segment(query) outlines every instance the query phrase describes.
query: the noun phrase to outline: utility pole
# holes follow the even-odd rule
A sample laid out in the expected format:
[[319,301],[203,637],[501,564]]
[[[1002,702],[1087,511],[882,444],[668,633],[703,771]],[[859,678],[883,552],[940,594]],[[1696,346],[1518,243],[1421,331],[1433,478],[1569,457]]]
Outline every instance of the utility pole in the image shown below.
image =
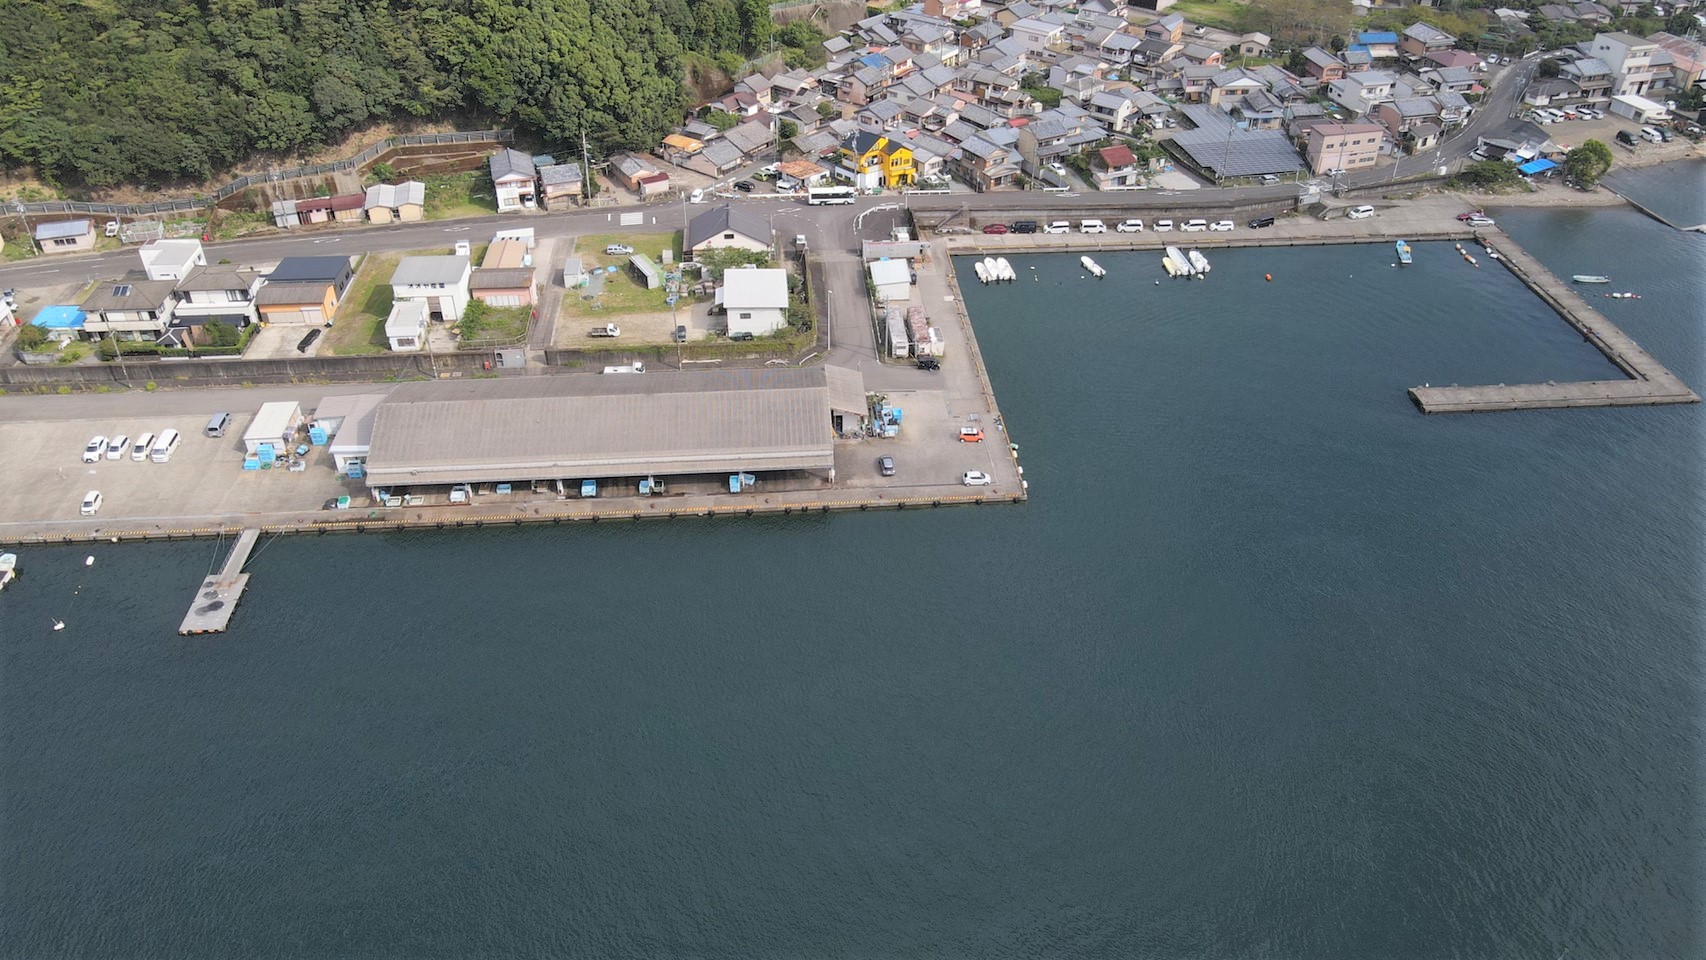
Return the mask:
[[590,162],[590,156],[583,122],[581,134],[581,140],[583,163],[583,199],[590,201],[591,197],[591,190],[590,181],[593,174]]

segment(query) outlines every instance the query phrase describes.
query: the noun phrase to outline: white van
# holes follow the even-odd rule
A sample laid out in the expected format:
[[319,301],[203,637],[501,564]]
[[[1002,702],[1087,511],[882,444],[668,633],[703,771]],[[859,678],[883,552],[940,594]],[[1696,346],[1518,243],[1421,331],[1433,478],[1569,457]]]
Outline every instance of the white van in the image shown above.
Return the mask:
[[1657,128],[1650,126],[1643,126],[1640,130],[1640,136],[1652,143],[1659,143],[1663,142],[1663,134]]
[[1071,226],[1069,221],[1057,221],[1047,224],[1043,229],[1043,233],[1048,234],[1066,234],[1071,232]]
[[157,463],[166,463],[177,448],[181,439],[179,433],[174,429],[167,429],[161,433],[155,442],[150,454],[150,461]]
[[1099,219],[1087,219],[1080,222],[1080,232],[1084,234],[1106,234],[1107,228],[1103,221]]
[[1348,219],[1364,219],[1373,217],[1376,211],[1374,207],[1367,205],[1362,205],[1350,209],[1347,213]]
[[1201,219],[1193,219],[1184,222],[1180,227],[1181,232],[1204,232],[1208,230],[1209,226],[1208,221]]
[[131,450],[130,454],[132,462],[142,462],[147,460],[156,436],[150,432],[144,432],[137,440]]

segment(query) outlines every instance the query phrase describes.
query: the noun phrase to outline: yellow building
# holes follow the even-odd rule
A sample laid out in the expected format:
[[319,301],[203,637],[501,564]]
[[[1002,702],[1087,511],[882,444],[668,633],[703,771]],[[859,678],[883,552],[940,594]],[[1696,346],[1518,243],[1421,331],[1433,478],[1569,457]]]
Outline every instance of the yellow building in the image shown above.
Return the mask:
[[858,175],[880,173],[882,185],[891,188],[914,184],[915,178],[913,152],[908,145],[874,133],[860,131],[849,135],[840,146],[839,155],[843,163]]

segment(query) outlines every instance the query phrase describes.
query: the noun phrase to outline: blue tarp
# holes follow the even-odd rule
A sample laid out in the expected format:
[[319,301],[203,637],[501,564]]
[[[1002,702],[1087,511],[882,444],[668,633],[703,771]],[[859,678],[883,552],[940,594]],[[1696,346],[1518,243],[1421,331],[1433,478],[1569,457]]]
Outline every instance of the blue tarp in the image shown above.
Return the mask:
[[1532,175],[1556,168],[1557,164],[1553,161],[1543,158],[1533,160],[1518,167],[1519,174],[1528,175]]
[[56,305],[43,308],[31,321],[33,325],[46,329],[82,329],[85,324],[86,312],[75,306]]

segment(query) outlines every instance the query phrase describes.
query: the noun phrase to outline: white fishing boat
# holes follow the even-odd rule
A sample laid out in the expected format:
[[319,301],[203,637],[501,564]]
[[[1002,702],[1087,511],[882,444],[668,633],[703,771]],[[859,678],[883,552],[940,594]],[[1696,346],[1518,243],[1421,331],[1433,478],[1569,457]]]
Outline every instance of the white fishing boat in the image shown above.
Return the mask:
[[1092,275],[1098,278],[1105,276],[1106,271],[1096,263],[1093,259],[1086,255],[1081,257],[1081,266]]
[[1189,260],[1183,251],[1177,246],[1167,246],[1166,251],[1167,258],[1174,264],[1175,269],[1168,271],[1174,276],[1190,276],[1193,271]]
[[1211,270],[1211,266],[1205,256],[1196,250],[1190,250],[1187,255],[1191,267],[1194,273],[1200,277],[1205,275]]
[[1172,258],[1170,254],[1164,254],[1162,258],[1162,263],[1164,268],[1170,277],[1177,277],[1180,271],[1179,267]]
[[0,553],[0,589],[2,589],[16,577],[17,558],[15,554],[9,553]]
[[988,284],[990,281],[989,269],[985,266],[985,261],[974,261],[974,270],[978,279],[983,283]]
[[1573,275],[1572,280],[1577,283],[1588,284],[1607,284],[1610,282],[1608,277],[1599,275]]
[[990,282],[994,282],[999,281],[1000,276],[995,259],[991,257],[985,257],[982,262]]
[[1009,282],[1015,281],[1017,275],[1007,258],[1003,257],[996,258],[996,265],[999,271],[1000,275],[999,279]]

